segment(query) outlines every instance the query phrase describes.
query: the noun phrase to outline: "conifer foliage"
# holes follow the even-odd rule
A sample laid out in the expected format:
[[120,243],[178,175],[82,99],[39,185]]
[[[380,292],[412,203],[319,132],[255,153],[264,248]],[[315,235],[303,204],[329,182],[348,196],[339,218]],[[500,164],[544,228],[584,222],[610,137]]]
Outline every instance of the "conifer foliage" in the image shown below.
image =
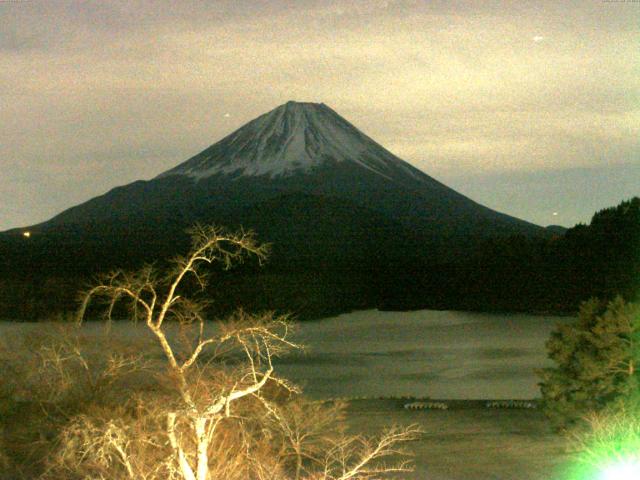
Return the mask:
[[638,362],[640,358],[640,310],[637,305],[627,303],[619,296],[607,304],[594,298],[582,304],[577,321],[570,324],[559,326],[552,334],[546,345],[549,357],[556,365],[538,372],[542,380],[540,384],[545,411],[555,426],[561,429],[574,425],[587,416],[620,401],[625,401],[635,394],[638,388]]

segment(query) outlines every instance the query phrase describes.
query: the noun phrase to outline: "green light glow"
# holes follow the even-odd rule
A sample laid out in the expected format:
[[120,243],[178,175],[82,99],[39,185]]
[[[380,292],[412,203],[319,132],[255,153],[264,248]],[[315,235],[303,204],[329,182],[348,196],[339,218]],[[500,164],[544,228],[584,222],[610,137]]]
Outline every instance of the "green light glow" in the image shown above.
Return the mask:
[[640,463],[637,461],[622,461],[622,462],[614,464],[604,469],[600,475],[599,480],[635,480],[640,479]]
[[634,394],[613,406],[589,418],[587,428],[582,430],[576,430],[570,442],[571,448],[574,452],[573,465],[569,468],[568,475],[562,477],[568,480],[640,480],[640,399]]

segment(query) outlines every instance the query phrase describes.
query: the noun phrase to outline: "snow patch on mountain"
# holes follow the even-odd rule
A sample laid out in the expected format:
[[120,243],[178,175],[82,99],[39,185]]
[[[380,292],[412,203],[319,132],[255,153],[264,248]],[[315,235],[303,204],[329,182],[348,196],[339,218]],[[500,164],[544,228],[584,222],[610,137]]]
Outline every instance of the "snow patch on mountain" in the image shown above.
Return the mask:
[[289,102],[255,119],[199,154],[159,176],[184,175],[197,180],[218,174],[252,176],[268,176],[272,178],[300,173],[309,173],[326,162],[352,162],[390,180],[400,171],[415,178],[421,177],[421,173],[376,143],[324,104]]

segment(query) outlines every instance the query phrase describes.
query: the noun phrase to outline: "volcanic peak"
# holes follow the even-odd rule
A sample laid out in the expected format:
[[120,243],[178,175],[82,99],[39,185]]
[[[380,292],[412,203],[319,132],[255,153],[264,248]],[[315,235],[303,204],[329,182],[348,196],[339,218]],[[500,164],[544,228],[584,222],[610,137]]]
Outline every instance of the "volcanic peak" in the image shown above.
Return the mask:
[[290,101],[258,117],[197,155],[159,176],[182,175],[198,180],[219,174],[238,176],[268,176],[272,178],[300,173],[309,173],[316,168],[329,162],[352,162],[388,179],[400,168],[405,174],[416,175],[417,171],[365,135],[345,119],[323,103],[316,103]]

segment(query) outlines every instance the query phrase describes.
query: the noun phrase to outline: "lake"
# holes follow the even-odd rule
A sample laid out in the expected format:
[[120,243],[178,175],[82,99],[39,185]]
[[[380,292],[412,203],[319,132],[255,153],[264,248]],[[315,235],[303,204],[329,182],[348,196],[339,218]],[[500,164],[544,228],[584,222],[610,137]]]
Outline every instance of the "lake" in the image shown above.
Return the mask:
[[306,393],[315,398],[348,397],[409,396],[449,399],[528,399],[540,396],[534,369],[550,365],[546,357],[545,343],[556,324],[572,321],[571,317],[564,317],[443,311],[384,312],[370,310],[350,313],[301,325],[296,338],[309,347],[307,352],[279,360],[276,368],[280,375],[303,384]]
[[[531,399],[539,396],[535,369],[549,365],[544,346],[549,334],[557,324],[572,321],[571,317],[563,317],[422,310],[410,312],[384,312],[369,310],[349,313],[317,321],[301,323],[294,338],[308,347],[304,352],[278,359],[275,363],[278,374],[303,386],[305,392],[313,398],[407,396],[447,399]],[[111,334],[124,338],[150,336],[143,324],[135,326],[129,322],[115,322]],[[0,322],[0,335],[7,339],[30,330],[43,328],[43,324]],[[104,336],[104,324],[91,321],[83,326],[88,335]]]

